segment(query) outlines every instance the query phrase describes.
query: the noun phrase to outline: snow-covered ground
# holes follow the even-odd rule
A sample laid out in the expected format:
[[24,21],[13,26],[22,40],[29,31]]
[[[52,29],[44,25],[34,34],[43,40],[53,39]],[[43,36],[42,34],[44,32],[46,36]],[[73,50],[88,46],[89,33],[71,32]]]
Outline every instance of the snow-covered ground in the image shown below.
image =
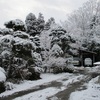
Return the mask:
[[[76,82],[77,82],[83,79],[85,77],[83,75],[75,76],[74,74],[74,76],[70,74],[68,75],[66,75],[66,79],[67,78],[69,79],[64,82],[63,81],[62,79],[65,78],[65,75],[63,78],[56,81],[58,82],[62,82],[62,84],[63,84],[61,88],[56,88],[58,87],[54,88],[56,87],[50,87],[36,92],[28,94],[24,96],[19,97],[13,100],[47,100],[47,98],[53,96],[57,93],[66,89],[67,89],[67,88],[71,83]],[[57,97],[53,97],[52,100],[58,100],[58,98]],[[69,77],[70,76],[72,77]]]
[[19,84],[13,84],[14,89],[6,91],[6,92],[0,94],[0,97],[10,95],[16,92],[19,92],[20,91],[29,89],[39,87],[37,86],[42,85],[50,82],[53,81],[65,78],[70,78],[70,76],[75,77],[73,74],[65,73],[61,74],[63,73],[59,74],[51,74],[47,73],[49,74],[41,74],[41,78],[43,79],[31,81],[24,81],[23,83]]
[[87,89],[86,90],[78,91],[73,92],[70,96],[70,99],[68,100],[100,100],[100,76],[99,76],[95,78],[90,81],[87,85]]
[[31,93],[27,95],[20,97],[19,97],[13,100],[48,100],[46,98],[55,94],[59,92],[61,90],[53,87],[49,87],[51,88],[47,88],[33,93]]
[[[69,100],[100,100],[100,78],[99,76],[95,78],[92,79],[86,83],[86,82],[82,80],[84,80],[89,77],[87,76],[89,75],[73,74],[67,73],[55,74],[47,73],[45,74],[41,74],[41,78],[43,79],[32,81],[24,81],[23,83],[19,84],[13,84],[13,87],[15,87],[11,90],[9,90],[5,92],[0,94],[0,97],[3,97],[15,94],[19,92],[20,91],[22,91],[30,89],[35,89],[40,88],[40,89],[33,92],[29,92],[25,94],[19,96],[15,96],[12,100],[48,100],[49,97],[50,99],[51,100],[62,100],[60,99],[55,95],[66,90],[70,88],[70,86],[74,86],[75,87],[74,85],[70,85],[78,82],[84,82],[83,85],[86,84],[84,85],[88,88],[84,90],[77,90],[77,88],[75,88],[76,91],[73,90],[69,92],[72,94],[69,94],[71,95],[65,94],[69,96]],[[57,85],[60,83],[62,84],[60,86],[55,86],[49,85],[53,82],[56,82]],[[40,85],[46,85],[46,87],[41,89]],[[80,88],[81,88],[80,84],[79,87]]]

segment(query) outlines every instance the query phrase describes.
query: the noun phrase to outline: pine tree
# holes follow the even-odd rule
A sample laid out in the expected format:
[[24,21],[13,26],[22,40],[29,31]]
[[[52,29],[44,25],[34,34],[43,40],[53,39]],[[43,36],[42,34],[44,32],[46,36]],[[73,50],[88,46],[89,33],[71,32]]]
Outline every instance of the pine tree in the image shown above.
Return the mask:
[[37,31],[37,21],[36,17],[33,13],[29,13],[26,17],[25,24],[26,22],[27,31],[26,32],[31,35],[34,36],[37,34],[38,34]]

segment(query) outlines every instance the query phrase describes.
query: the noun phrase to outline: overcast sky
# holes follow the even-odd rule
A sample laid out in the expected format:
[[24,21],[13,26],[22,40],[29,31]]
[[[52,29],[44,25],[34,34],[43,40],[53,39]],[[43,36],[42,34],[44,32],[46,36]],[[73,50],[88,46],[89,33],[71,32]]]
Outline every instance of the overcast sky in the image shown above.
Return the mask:
[[40,11],[43,15],[44,15],[45,19],[46,20],[51,17],[54,17],[58,23],[60,19],[61,20],[64,21],[66,18],[67,14],[69,14],[73,11],[77,9],[82,6],[83,3],[87,1],[88,0],[0,0],[0,27],[3,27],[4,22],[14,19],[20,19],[24,21],[26,16],[31,12],[35,14],[37,16]]

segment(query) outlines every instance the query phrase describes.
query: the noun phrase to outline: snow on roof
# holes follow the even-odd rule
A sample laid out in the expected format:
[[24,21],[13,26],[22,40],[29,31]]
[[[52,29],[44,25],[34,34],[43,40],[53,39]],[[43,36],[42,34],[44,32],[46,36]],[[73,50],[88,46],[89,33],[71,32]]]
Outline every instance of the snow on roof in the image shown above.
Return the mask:
[[100,62],[94,62],[96,63],[92,63],[95,65],[100,65]]

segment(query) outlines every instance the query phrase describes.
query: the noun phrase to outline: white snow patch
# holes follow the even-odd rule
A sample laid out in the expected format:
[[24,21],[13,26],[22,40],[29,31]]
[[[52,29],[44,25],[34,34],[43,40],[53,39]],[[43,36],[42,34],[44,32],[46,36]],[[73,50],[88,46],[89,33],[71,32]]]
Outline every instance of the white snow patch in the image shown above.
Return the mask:
[[94,65],[100,65],[100,62],[95,62]]

